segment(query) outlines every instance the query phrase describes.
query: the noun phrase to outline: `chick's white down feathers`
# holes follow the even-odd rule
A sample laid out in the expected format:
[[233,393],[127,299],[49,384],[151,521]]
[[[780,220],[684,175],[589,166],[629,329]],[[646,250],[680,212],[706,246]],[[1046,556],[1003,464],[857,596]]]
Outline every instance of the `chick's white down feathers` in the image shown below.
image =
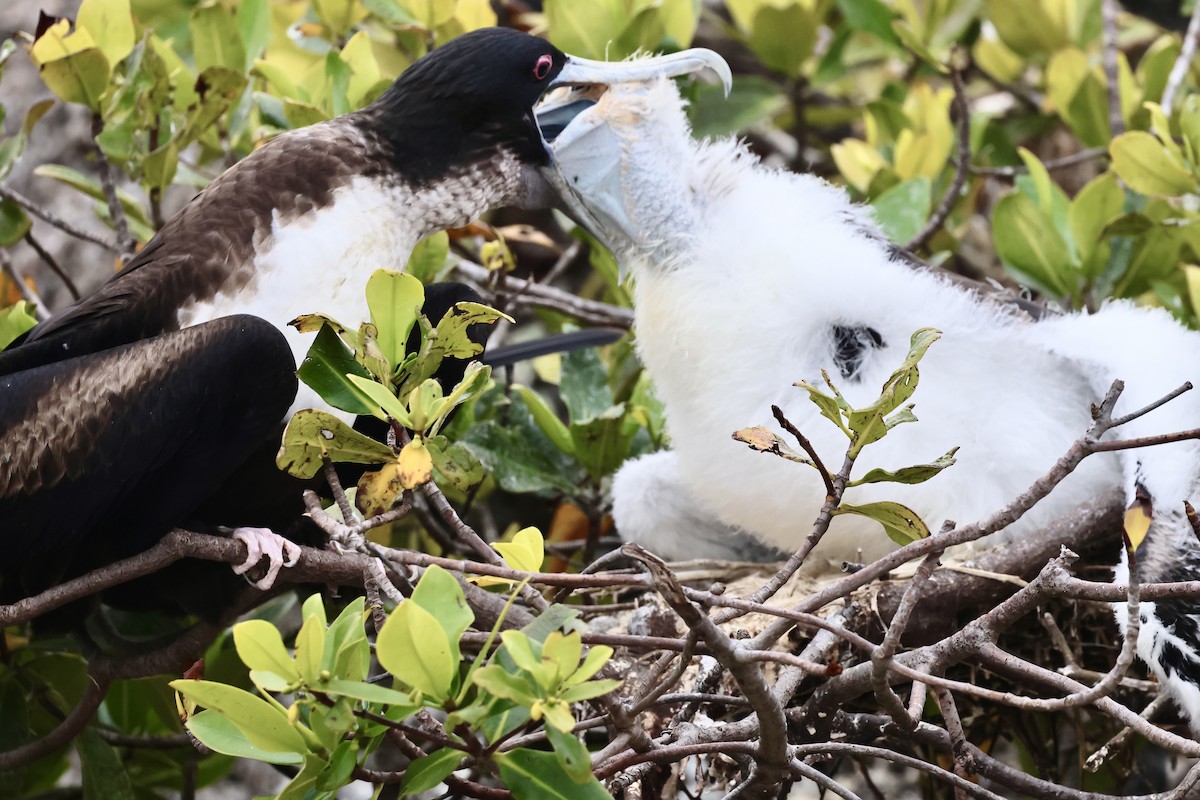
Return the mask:
[[[1199,383],[1200,335],[1184,330],[1163,311],[1112,302],[1093,315],[1062,315],[1036,324],[937,275],[893,260],[867,209],[852,203],[843,191],[817,178],[768,169],[734,141],[697,142],[691,138],[680,96],[671,82],[615,86],[573,124],[584,134],[555,145],[561,168],[605,229],[601,234],[633,277],[638,350],[665,407],[672,452],[654,454],[624,467],[614,482],[614,511],[620,533],[672,559],[718,554],[717,520],[790,553],[804,540],[826,496],[815,470],[749,449],[730,437],[738,429],[764,424],[785,437],[770,415],[773,403],[808,437],[832,472],[841,467],[848,440],[793,383],[802,379],[819,386],[825,369],[853,406],[867,405],[905,356],[914,330],[932,326],[944,332],[920,364],[920,384],[912,398],[920,422],[900,425],[864,450],[852,474],[925,463],[958,446],[957,464],[922,485],[874,484],[848,489],[845,503],[895,500],[915,510],[934,532],[947,520],[971,523],[1000,510],[1047,471],[1091,423],[1090,408],[1118,377],[1127,384],[1116,414],[1138,409],[1188,380]],[[1195,539],[1182,519],[1182,501],[1196,494],[1200,446],[1190,441],[1117,455],[1092,456],[1019,522],[986,545],[1019,529],[1041,527],[1110,492],[1131,492],[1137,479],[1154,497],[1154,523],[1147,545],[1163,562],[1200,561]],[[844,559],[870,561],[895,548],[877,523],[859,516],[839,515],[806,566],[812,571]],[[1200,390],[1115,431],[1122,438],[1200,426]],[[838,359],[838,330],[865,332],[869,337],[850,371]],[[1168,630],[1152,619],[1142,632],[1140,653],[1168,678],[1155,654]],[[1200,693],[1192,685],[1191,717],[1200,719]],[[1182,657],[1200,675],[1193,641]],[[1156,568],[1152,551],[1143,559],[1149,572]]]

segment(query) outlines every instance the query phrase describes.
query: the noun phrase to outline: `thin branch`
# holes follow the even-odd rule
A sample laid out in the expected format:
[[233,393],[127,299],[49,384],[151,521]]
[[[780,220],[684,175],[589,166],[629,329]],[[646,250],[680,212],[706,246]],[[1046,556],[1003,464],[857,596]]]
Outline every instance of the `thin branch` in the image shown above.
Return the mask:
[[131,234],[127,218],[118,193],[113,172],[113,168],[96,139],[103,130],[103,118],[97,112],[92,119],[93,148],[98,164],[101,185],[107,203],[110,219],[114,227],[120,259],[122,266],[127,265],[135,253],[137,242]]
[[788,760],[787,726],[782,706],[772,692],[760,667],[745,656],[749,654],[688,600],[682,588],[661,559],[637,545],[628,543],[621,548],[625,553],[643,564],[651,576],[655,588],[663,599],[680,617],[690,630],[696,631],[718,661],[727,669],[756,713],[759,738],[754,754],[754,768],[744,791],[755,797],[778,786],[786,773]]
[[118,246],[100,235],[81,228],[61,218],[10,187],[0,185],[0,197],[10,200],[44,221],[70,235],[99,246],[113,253],[118,253]]
[[[511,298],[516,305],[551,309],[585,322],[628,329],[633,325],[633,313],[630,309],[581,298],[567,292],[512,276],[506,276],[505,283],[518,296]],[[454,265],[455,271],[480,286],[487,286],[490,271],[461,257]]]
[[912,612],[915,608],[921,592],[938,564],[940,553],[936,551],[925,558],[910,581],[883,641],[871,654],[875,698],[903,730],[913,730],[920,720],[911,716],[886,679],[892,660],[896,653]]
[[[1043,166],[1049,171],[1054,171],[1071,167],[1106,155],[1108,151],[1103,147],[1095,147],[1085,149],[1073,154],[1043,162]],[[992,167],[972,166],[970,170],[972,174],[986,176],[1009,178],[1028,173],[1028,168],[1022,165]]]
[[972,796],[994,800],[1004,800],[1001,796],[935,765],[887,749],[860,744],[833,742],[826,742],[793,746],[792,750],[795,757],[801,757],[814,754],[841,753],[867,756],[890,761],[906,767],[928,773],[965,791]]
[[38,255],[53,273],[61,279],[74,300],[78,301],[82,295],[73,280],[62,268],[50,253],[43,248],[30,230],[24,237],[25,241]]
[[782,428],[794,437],[807,454],[820,475],[825,485],[827,498],[833,496],[836,490],[831,476],[812,444],[786,417],[779,406],[773,404],[771,408],[773,415]]
[[1172,114],[1175,98],[1186,76],[1194,57],[1198,41],[1200,41],[1200,3],[1193,7],[1191,17],[1182,41],[1180,52],[1172,68],[1162,95],[1161,105],[1168,116]]
[[961,70],[952,63],[951,70],[951,78],[954,90],[953,107],[958,118],[957,157],[953,179],[937,208],[924,227],[917,235],[904,245],[904,249],[913,252],[923,247],[945,222],[958,201],[966,182],[970,163],[970,121],[969,108]]
[[4,272],[17,287],[23,298],[33,307],[35,316],[39,321],[47,319],[50,315],[48,308],[35,290],[30,286],[17,274],[10,258],[5,250],[0,249],[0,271]]
[[104,700],[109,684],[108,680],[99,679],[89,673],[82,697],[68,715],[51,731],[37,740],[5,752],[0,752],[0,769],[8,770],[27,764],[63,746],[77,735],[88,722]]
[[1102,66],[1106,81],[1107,102],[1111,137],[1116,137],[1125,131],[1121,105],[1118,60],[1119,48],[1116,19],[1117,15],[1117,0],[1101,0],[1102,34]]

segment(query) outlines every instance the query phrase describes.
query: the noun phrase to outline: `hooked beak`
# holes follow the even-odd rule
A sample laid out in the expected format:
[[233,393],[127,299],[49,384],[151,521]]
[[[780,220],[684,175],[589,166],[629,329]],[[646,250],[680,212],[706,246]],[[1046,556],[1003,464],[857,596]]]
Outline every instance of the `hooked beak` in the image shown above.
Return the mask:
[[729,66],[722,57],[713,51],[703,48],[694,48],[675,53],[621,62],[603,62],[569,56],[563,68],[551,83],[550,87],[644,82],[663,77],[673,77],[710,71],[722,82],[727,97],[731,87],[732,74]]
[[[536,121],[545,141],[558,143],[558,137],[567,131],[567,139],[588,138],[598,125],[594,120],[569,128],[577,116],[595,103],[611,84],[649,83],[657,79],[709,72],[720,81],[727,97],[732,85],[732,72],[726,61],[716,52],[703,48],[694,48],[680,52],[622,62],[601,62],[567,55],[567,63],[551,83],[551,94],[536,108]],[[590,232],[611,246],[613,220],[600,218],[620,215],[600,212],[604,198],[591,196],[591,203],[598,213],[583,202],[552,156],[551,163],[540,169],[542,176],[557,195],[565,211]],[[603,142],[593,154],[615,169],[619,161],[619,154],[607,152]],[[619,180],[613,175],[610,201],[620,204]],[[573,87],[555,92],[558,87]],[[610,191],[601,191],[600,195],[609,195]],[[593,137],[602,141],[604,137]]]

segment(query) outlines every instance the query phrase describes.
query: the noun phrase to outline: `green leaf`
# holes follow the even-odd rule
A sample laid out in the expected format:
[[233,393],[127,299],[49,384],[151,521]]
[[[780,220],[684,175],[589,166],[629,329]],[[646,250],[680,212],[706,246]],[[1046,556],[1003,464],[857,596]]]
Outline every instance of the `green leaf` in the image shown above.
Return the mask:
[[423,284],[427,284],[437,279],[449,256],[449,238],[446,231],[439,231],[420,240],[414,248],[406,265],[405,272],[420,280]]
[[541,430],[551,442],[562,452],[569,455],[575,455],[575,446],[569,429],[549,406],[541,395],[524,385],[516,384],[511,387],[513,392],[524,404]]
[[288,423],[283,435],[281,448],[276,457],[276,464],[293,476],[308,479],[322,469],[325,456],[335,462],[378,464],[394,460],[396,456],[390,448],[354,430],[329,412],[311,409],[304,409],[296,413]]
[[899,545],[903,546],[930,536],[930,530],[915,512],[903,505],[888,500],[860,505],[853,505],[844,503],[832,512],[836,515],[851,514],[864,516],[875,520],[882,524],[887,535]]
[[283,97],[285,119],[293,129],[309,126],[328,120],[331,116],[315,105],[288,97]]
[[448,485],[462,492],[466,492],[484,479],[485,473],[482,465],[470,450],[459,442],[452,442],[444,436],[436,436],[425,439],[435,469],[439,475],[437,482],[441,485]]
[[573,458],[563,453],[544,436],[523,404],[515,403],[507,407],[507,417],[503,424],[496,420],[488,420],[472,427],[464,434],[462,441],[492,473],[505,490],[516,493],[550,491],[574,493],[578,481],[582,479],[582,471]]
[[442,782],[457,769],[465,754],[459,750],[445,747],[414,761],[406,768],[400,791],[404,794],[417,794],[432,789]]
[[244,72],[248,66],[246,54],[237,20],[227,8],[218,4],[197,7],[192,13],[189,25],[197,72],[201,73],[210,67],[222,67],[240,73]]
[[603,415],[613,406],[613,398],[607,382],[608,375],[599,353],[592,347],[564,354],[562,360],[562,374],[559,387],[562,400],[567,407],[570,422],[584,422]]
[[610,679],[585,681],[572,686],[562,691],[559,695],[560,699],[571,703],[602,696],[616,689],[622,684],[622,680]]
[[[55,164],[43,164],[34,169],[34,175],[58,181],[99,201],[106,202],[106,196],[99,181],[89,177],[72,168]],[[132,220],[148,227],[153,225],[141,205],[131,194],[118,189],[118,196],[123,210]]]
[[948,72],[942,59],[935,54],[928,44],[906,20],[896,19],[891,22],[891,28],[897,39],[909,50],[928,65],[943,73]]
[[302,763],[305,759],[300,752],[275,752],[262,749],[250,741],[229,718],[213,710],[206,710],[194,715],[187,720],[186,727],[198,740],[213,751],[238,758],[245,758],[274,764],[293,765]]
[[456,662],[460,661],[459,639],[475,620],[474,613],[467,604],[463,590],[458,581],[448,572],[434,564],[426,569],[412,594],[411,599],[431,614],[441,626],[449,642],[452,660]]
[[17,135],[0,140],[0,180],[5,179],[11,172],[23,151],[27,141],[25,136]]
[[331,696],[342,696],[370,703],[390,706],[393,712],[407,716],[423,706],[414,701],[410,695],[387,687],[355,680],[353,681],[335,677],[323,682],[320,687],[320,691]]
[[1097,278],[1106,265],[1108,249],[1104,247],[1105,228],[1120,215],[1125,203],[1125,193],[1112,172],[1105,172],[1084,186],[1071,203],[1068,212],[1068,222],[1072,238],[1078,251],[1085,275],[1092,279]]
[[28,233],[32,226],[32,222],[23,209],[14,202],[6,198],[0,201],[0,247],[10,247],[22,239]]
[[565,732],[552,725],[547,725],[544,730],[568,777],[578,783],[587,782],[592,776],[592,768],[590,754],[585,745],[571,732]]
[[372,13],[391,25],[403,26],[419,24],[417,19],[397,0],[363,0],[363,6]]
[[365,599],[360,597],[349,603],[329,628],[326,642],[333,652],[331,673],[349,681],[361,681],[367,676],[370,659],[369,645],[363,627],[363,622],[365,615]]
[[578,668],[582,652],[582,643],[580,634],[573,632],[564,635],[561,631],[554,631],[543,641],[541,656],[543,662],[552,665],[554,669],[553,681],[555,685],[559,685]]
[[609,44],[616,40],[626,24],[626,10],[622,0],[594,0],[590,2],[580,2],[576,0],[545,0],[543,5],[550,41],[564,51],[587,58],[602,59],[609,57],[619,58],[629,54],[609,52]]
[[295,666],[304,682],[311,686],[320,682],[322,672],[325,667],[324,663],[326,626],[323,621],[315,616],[309,616],[304,622],[295,639]]
[[448,696],[458,665],[453,658],[451,646],[446,634],[436,618],[418,604],[409,600],[400,604],[391,614],[377,637],[376,654],[381,665],[403,683],[416,689],[440,703]]
[[956,462],[954,455],[957,451],[957,447],[930,463],[901,468],[893,472],[877,468],[871,470],[860,478],[850,482],[847,486],[853,486],[884,482],[908,484],[915,484],[925,482]]
[[87,30],[105,56],[109,66],[115,67],[129,55],[135,45],[136,37],[129,0],[82,0],[77,13],[76,22],[77,27]]
[[721,86],[702,84],[695,87],[695,97],[686,109],[692,125],[693,135],[699,139],[723,137],[742,133],[756,124],[780,114],[788,107],[787,98],[776,83],[762,76],[746,75],[735,75],[730,93],[727,98]]
[[283,642],[279,630],[267,620],[256,619],[242,622],[235,625],[232,630],[234,643],[239,657],[249,669],[267,671],[282,677],[293,683],[299,680],[301,674]]
[[853,29],[868,32],[885,42],[899,47],[901,44],[892,27],[892,22],[896,17],[896,13],[880,0],[837,0],[836,4],[849,26]]
[[467,332],[470,326],[479,323],[490,324],[499,319],[515,322],[512,317],[482,304],[463,301],[454,304],[436,324],[437,337],[434,342],[434,349],[446,356],[464,359],[480,354],[484,347],[468,338]]
[[240,0],[236,12],[236,22],[239,35],[246,52],[245,68],[249,67],[261,56],[269,42],[271,37],[270,20],[270,12],[268,0]]
[[82,775],[82,795],[85,800],[132,800],[135,796],[129,774],[116,750],[101,738],[99,733],[93,728],[87,727],[75,739],[75,746],[80,758]]
[[425,28],[431,30],[446,24],[453,19],[456,5],[455,0],[400,0],[400,3],[409,14]]
[[324,791],[335,792],[350,782],[351,776],[357,764],[358,747],[355,741],[343,741],[335,748],[329,759],[329,765],[320,775],[317,780],[317,788]]
[[593,676],[606,664],[613,654],[613,649],[606,645],[592,645],[582,663],[564,680],[563,685],[569,687],[587,680]]
[[275,800],[309,800],[313,795],[313,791],[320,776],[329,765],[323,758],[311,755],[305,757],[303,766],[299,772],[284,788],[276,797]]
[[1050,218],[1025,194],[1017,192],[1001,198],[993,213],[993,226],[997,254],[1012,269],[1040,288],[1055,296],[1062,297],[1071,294],[1071,257],[1068,245],[1059,234]]
[[432,435],[436,435],[452,410],[485,391],[489,383],[491,375],[491,367],[475,362],[470,362],[465,369],[463,378],[445,398],[443,404],[438,412],[438,418],[428,431]]
[[169,685],[201,706],[226,716],[256,747],[274,753],[304,753],[309,750],[302,734],[289,723],[287,716],[283,711],[257,696],[236,687],[210,681],[176,680]]
[[599,481],[613,473],[629,457],[629,449],[637,428],[627,422],[624,404],[619,404],[590,419],[573,422],[569,428],[576,457],[594,481]]
[[576,781],[557,753],[530,750],[525,748],[515,748],[509,752],[495,754],[494,758],[499,767],[502,780],[517,800],[601,800],[612,797],[594,776],[589,775],[585,781]]
[[380,269],[376,271],[367,282],[366,295],[372,321],[378,329],[378,344],[384,355],[393,367],[399,364],[405,356],[409,334],[419,315],[425,298],[424,287],[418,279],[404,273]]
[[357,375],[363,378],[369,378],[370,374],[354,357],[352,352],[346,347],[332,327],[324,323],[309,349],[297,372],[298,377],[324,400],[336,408],[358,415],[374,413],[374,403],[348,379],[347,375]]
[[871,203],[875,217],[887,238],[894,242],[902,244],[911,240],[924,228],[928,217],[932,200],[932,183],[928,177],[919,176],[900,183],[883,192]]
[[[798,77],[804,62],[812,53],[825,9],[829,4],[816,4],[812,12],[804,4],[796,3],[783,6],[760,5],[753,18],[753,23],[749,30],[748,43],[751,49],[764,65],[791,78]],[[746,3],[726,0],[731,13],[738,6]]]
[[1109,148],[1113,163],[1113,171],[1132,188],[1142,194],[1173,196],[1194,192],[1197,188],[1196,178],[1186,164],[1169,152],[1157,138],[1144,131],[1131,131],[1115,138]]
[[515,663],[517,667],[533,676],[546,689],[553,688],[550,682],[552,677],[543,666],[540,656],[534,652],[530,640],[522,631],[508,630],[501,634],[507,656]]
[[910,398],[915,391],[919,380],[918,364],[928,350],[942,335],[941,331],[934,328],[923,328],[914,332],[910,338],[910,347],[903,362],[884,383],[879,400],[873,405],[886,414],[896,409]]
[[819,389],[805,381],[798,381],[793,385],[808,392],[809,398],[818,408],[823,416],[838,426],[848,437],[852,434],[843,422],[841,408],[836,398],[829,396]]
[[528,681],[520,676],[509,673],[500,666],[492,663],[475,671],[472,675],[472,679],[475,684],[496,697],[508,699],[527,707],[531,706],[537,699]]
[[373,380],[356,375],[347,375],[349,381],[371,399],[373,406],[370,412],[378,418],[385,421],[389,417],[396,420],[403,426],[412,429],[413,423],[408,411],[398,398],[387,388]]
[[362,15],[361,11],[356,10],[356,3],[352,0],[313,0],[312,6],[321,22],[329,29],[330,36],[335,42],[345,39],[352,26],[358,22]]

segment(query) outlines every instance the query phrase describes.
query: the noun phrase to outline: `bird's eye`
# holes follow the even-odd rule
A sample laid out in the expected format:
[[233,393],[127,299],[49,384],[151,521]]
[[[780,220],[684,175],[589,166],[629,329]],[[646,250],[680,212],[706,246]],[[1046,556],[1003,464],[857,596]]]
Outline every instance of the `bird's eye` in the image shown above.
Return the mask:
[[533,68],[533,75],[536,80],[540,81],[547,78],[553,65],[553,61],[551,55],[547,54],[543,54],[537,60]]

